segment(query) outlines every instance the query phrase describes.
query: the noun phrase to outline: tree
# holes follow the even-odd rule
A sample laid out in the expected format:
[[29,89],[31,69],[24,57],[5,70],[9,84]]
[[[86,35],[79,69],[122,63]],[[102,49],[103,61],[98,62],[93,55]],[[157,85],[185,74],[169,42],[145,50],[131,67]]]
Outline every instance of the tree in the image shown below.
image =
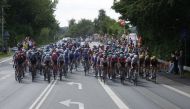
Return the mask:
[[74,24],[75,26],[75,19],[71,19],[69,22],[69,27],[73,26]]
[[100,11],[99,9],[99,13],[98,18],[94,20],[95,28],[96,33],[103,34],[101,35],[108,34],[112,35],[113,34],[117,36],[117,35],[121,35],[123,33],[120,31],[124,30],[118,25],[120,24],[116,21],[112,19],[108,16],[107,16],[105,11],[101,9]]
[[82,19],[77,23],[76,24],[74,19],[73,19],[69,21],[69,27],[66,33],[65,32],[65,37],[78,37],[80,36],[85,37],[87,35],[92,35],[94,32],[94,25],[92,21],[90,20]]
[[122,15],[121,18],[125,19],[130,21],[132,25],[137,26],[138,30],[139,33],[142,34],[144,40],[146,45],[150,46],[155,53],[161,54],[165,53],[168,54],[172,51],[180,47],[180,37],[181,31],[184,28],[189,31],[190,29],[190,7],[189,9],[190,1],[188,0],[120,0],[119,2],[115,2],[112,7],[114,10]]
[[10,31],[10,34],[15,36],[18,42],[22,37],[17,37],[20,36],[25,36],[29,35],[33,38],[37,40],[41,39],[40,36],[41,30],[45,27],[49,28],[50,29],[49,36],[47,39],[50,38],[55,35],[59,28],[58,23],[55,18],[54,13],[55,8],[58,1],[57,0],[53,0],[55,1],[53,3],[52,0],[7,0],[7,5],[8,3],[9,7],[5,9],[5,17],[6,21],[5,26],[6,26],[6,30]]

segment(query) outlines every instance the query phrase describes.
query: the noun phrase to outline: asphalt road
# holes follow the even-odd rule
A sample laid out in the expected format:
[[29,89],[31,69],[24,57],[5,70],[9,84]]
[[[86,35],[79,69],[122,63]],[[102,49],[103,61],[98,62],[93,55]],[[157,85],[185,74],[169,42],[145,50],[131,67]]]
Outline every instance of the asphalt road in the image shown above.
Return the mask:
[[158,84],[153,83],[145,80],[140,79],[137,87],[130,83],[126,81],[125,85],[121,85],[118,80],[114,81],[109,80],[105,85],[99,79],[95,78],[93,73],[91,73],[87,76],[84,76],[83,68],[79,68],[79,71],[74,71],[74,73],[68,75],[68,78],[64,78],[63,81],[56,80],[52,80],[51,84],[48,84],[47,81],[43,81],[43,76],[38,75],[34,82],[31,81],[31,76],[28,72],[23,80],[23,83],[20,84],[14,80],[14,72],[11,60],[0,63],[0,109],[190,109],[190,86],[185,85],[168,79],[162,76],[158,76]]

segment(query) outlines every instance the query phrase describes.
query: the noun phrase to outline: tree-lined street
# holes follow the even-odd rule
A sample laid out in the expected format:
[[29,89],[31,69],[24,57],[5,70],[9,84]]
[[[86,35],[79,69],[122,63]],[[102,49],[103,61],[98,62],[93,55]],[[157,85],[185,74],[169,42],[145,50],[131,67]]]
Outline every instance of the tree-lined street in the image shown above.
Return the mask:
[[161,1],[152,0],[82,0],[0,0],[0,26],[1,30],[0,39],[0,109],[190,109],[190,74],[188,69],[190,69],[190,43],[190,7],[189,9],[190,2],[187,0],[159,0]]

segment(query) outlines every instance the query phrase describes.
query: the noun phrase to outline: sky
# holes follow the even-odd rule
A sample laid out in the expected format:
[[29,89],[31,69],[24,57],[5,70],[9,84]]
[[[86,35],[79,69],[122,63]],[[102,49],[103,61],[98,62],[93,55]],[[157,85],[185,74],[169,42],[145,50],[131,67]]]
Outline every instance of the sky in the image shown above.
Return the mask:
[[104,9],[105,10],[107,15],[116,20],[118,20],[118,18],[120,15],[113,10],[112,11],[111,7],[113,3],[113,0],[59,0],[59,3],[57,5],[55,13],[54,13],[56,18],[60,24],[60,27],[68,26],[68,21],[72,19],[72,18],[76,20],[77,21],[81,20],[83,18],[93,20],[98,17],[98,12],[100,9]]

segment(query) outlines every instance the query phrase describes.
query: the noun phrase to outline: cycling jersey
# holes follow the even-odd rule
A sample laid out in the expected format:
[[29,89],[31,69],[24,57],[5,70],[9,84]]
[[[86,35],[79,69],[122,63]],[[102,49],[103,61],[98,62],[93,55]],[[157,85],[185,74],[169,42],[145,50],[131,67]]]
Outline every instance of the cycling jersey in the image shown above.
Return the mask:
[[54,65],[55,64],[56,66],[57,62],[58,56],[56,52],[55,51],[52,55],[52,60]]
[[31,58],[30,56],[30,61],[32,65],[35,65],[37,62],[37,58],[35,53],[32,53]]
[[47,65],[49,65],[51,61],[51,56],[50,55],[46,55],[44,58],[44,63]]
[[69,64],[69,52],[67,50],[64,54],[64,60],[65,64]]
[[24,53],[22,52],[18,52],[15,57],[15,63],[19,65],[22,65],[24,63],[25,59]]
[[64,62],[64,55],[61,54],[58,58],[57,62],[58,60],[58,64],[62,65]]

